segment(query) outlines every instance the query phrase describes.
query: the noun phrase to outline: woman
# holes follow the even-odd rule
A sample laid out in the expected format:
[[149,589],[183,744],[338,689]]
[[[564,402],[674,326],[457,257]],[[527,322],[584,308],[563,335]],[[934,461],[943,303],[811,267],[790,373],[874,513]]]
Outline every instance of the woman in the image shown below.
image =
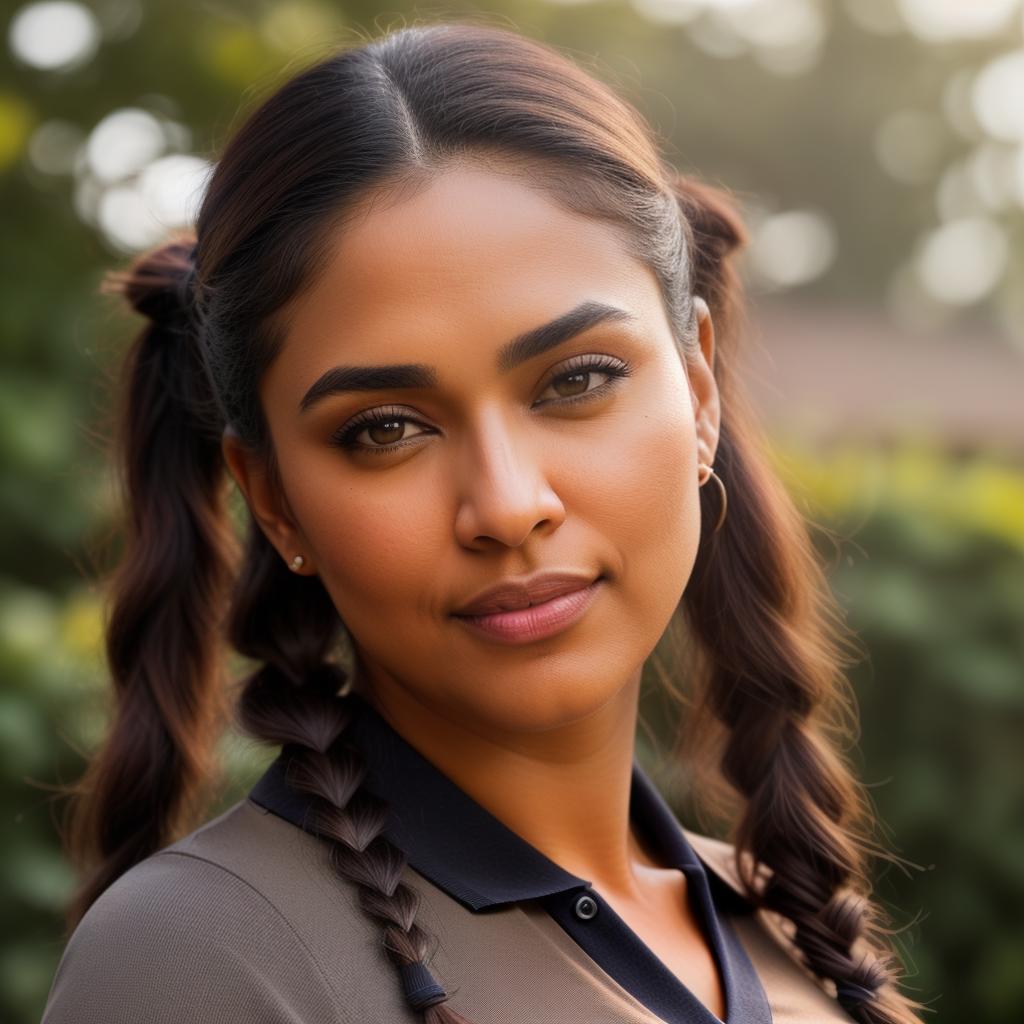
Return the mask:
[[[128,357],[121,443],[129,516],[106,639],[118,706],[110,734],[79,786],[70,849],[88,869],[44,1021],[608,1022],[916,1022],[866,883],[868,805],[831,738],[844,710],[838,620],[801,520],[768,470],[732,375],[738,294],[730,259],[744,232],[726,196],[670,169],[636,110],[554,50],[503,29],[453,22],[404,29],[336,54],[285,83],[232,138],[210,181],[193,238],[176,239],[142,257],[114,284],[149,322]],[[693,653],[691,735],[716,747],[714,770],[732,800],[731,845],[682,828],[633,757],[642,667],[672,622],[682,621]],[[247,797],[194,832],[226,710],[221,628],[254,667],[237,702],[242,728],[281,752]],[[242,558],[234,556],[225,469],[245,499],[250,531]]]

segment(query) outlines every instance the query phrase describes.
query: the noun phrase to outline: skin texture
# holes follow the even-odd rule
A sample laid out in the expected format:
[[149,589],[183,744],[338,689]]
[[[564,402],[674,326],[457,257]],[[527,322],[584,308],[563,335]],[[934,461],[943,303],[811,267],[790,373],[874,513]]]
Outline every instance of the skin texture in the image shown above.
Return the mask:
[[[661,959],[721,1018],[725,1013],[720,978],[688,901],[682,872],[659,866],[632,833],[627,815],[641,669],[678,605],[696,557],[700,526],[698,463],[713,464],[720,423],[712,323],[704,302],[696,300],[700,355],[686,363],[671,333],[654,274],[629,254],[614,227],[565,210],[523,179],[489,168],[455,164],[396,202],[375,204],[333,236],[329,266],[287,309],[285,342],[259,389],[283,480],[283,493],[231,433],[224,434],[224,458],[261,526],[286,562],[301,553],[303,573],[320,575],[353,639],[358,657],[357,687],[414,746],[490,812],[568,871],[590,880]],[[514,647],[481,638],[449,613],[500,579],[554,568],[606,576],[584,617],[553,637]],[[635,322],[605,323],[502,374],[494,363],[503,343],[588,301],[602,301],[634,313]],[[300,401],[311,384],[330,367],[419,362],[436,368],[438,388],[341,393],[300,412]],[[332,435],[363,410],[393,406],[407,417],[400,428],[377,426],[358,434],[364,445],[405,444],[388,452],[352,452],[331,443]],[[628,364],[630,375],[612,379],[602,372],[553,385],[572,357],[597,355]],[[582,389],[599,397],[567,404]]]

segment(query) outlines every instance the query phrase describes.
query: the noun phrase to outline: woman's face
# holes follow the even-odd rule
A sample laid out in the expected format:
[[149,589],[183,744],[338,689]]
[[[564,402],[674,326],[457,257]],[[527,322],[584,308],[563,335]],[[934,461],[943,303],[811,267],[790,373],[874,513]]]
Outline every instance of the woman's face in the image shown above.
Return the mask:
[[[520,179],[487,168],[460,166],[448,169],[417,194],[374,208],[337,235],[325,273],[288,310],[283,348],[261,383],[261,397],[277,454],[285,501],[228,441],[224,452],[265,532],[287,562],[301,552],[306,573],[319,575],[353,638],[365,684],[409,697],[442,715],[503,730],[538,731],[575,721],[606,704],[633,678],[659,639],[679,602],[694,562],[699,538],[698,462],[713,463],[718,427],[718,396],[711,371],[713,342],[706,306],[698,302],[702,354],[686,366],[671,334],[653,273],[628,254],[614,228],[564,210]],[[590,589],[520,613],[505,612],[483,629],[453,614],[491,585],[547,572],[569,572]],[[581,309],[606,311],[583,330],[532,333]]]

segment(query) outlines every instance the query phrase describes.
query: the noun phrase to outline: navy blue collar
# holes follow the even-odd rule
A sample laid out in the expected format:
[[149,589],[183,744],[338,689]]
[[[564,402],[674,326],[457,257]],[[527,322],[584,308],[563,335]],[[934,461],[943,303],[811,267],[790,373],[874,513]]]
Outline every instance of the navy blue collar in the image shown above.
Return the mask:
[[[384,835],[405,854],[414,869],[474,913],[524,900],[536,900],[595,962],[645,1006],[668,1024],[720,1024],[614,910],[591,883],[564,870],[481,806],[414,748],[360,695],[350,694],[352,718],[345,736],[362,754],[366,771],[363,787],[389,804]],[[728,1024],[771,1024],[772,1014],[756,971],[724,912],[745,913],[753,909],[737,889],[699,858],[670,808],[634,758],[631,781],[630,818],[637,831],[664,865],[682,869],[724,981]],[[284,748],[250,792],[250,799],[301,828],[306,828],[306,801],[286,784],[288,749]],[[579,901],[585,894],[596,911],[581,915]]]
[[[351,693],[352,718],[345,737],[363,753],[366,769],[365,788],[388,803],[389,813],[384,835],[402,851],[418,872],[473,912],[523,900],[535,899],[590,886],[592,882],[564,870],[480,805],[405,740],[362,695]],[[700,859],[685,837],[674,813],[634,758],[631,782],[630,811],[631,821],[665,865],[708,876],[716,904],[733,912],[749,911],[749,904]],[[306,828],[306,801],[286,784],[287,751],[283,749],[248,794],[253,801],[301,828]]]

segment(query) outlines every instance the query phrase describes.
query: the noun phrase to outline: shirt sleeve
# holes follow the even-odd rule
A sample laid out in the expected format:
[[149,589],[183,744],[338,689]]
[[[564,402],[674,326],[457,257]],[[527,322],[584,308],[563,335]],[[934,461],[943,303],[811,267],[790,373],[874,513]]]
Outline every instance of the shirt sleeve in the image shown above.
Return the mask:
[[161,852],[126,872],[98,898],[71,935],[58,966],[40,1024],[253,1024],[301,1024],[331,1020],[348,1024],[352,1021],[295,929],[259,891],[224,867],[188,854]]

